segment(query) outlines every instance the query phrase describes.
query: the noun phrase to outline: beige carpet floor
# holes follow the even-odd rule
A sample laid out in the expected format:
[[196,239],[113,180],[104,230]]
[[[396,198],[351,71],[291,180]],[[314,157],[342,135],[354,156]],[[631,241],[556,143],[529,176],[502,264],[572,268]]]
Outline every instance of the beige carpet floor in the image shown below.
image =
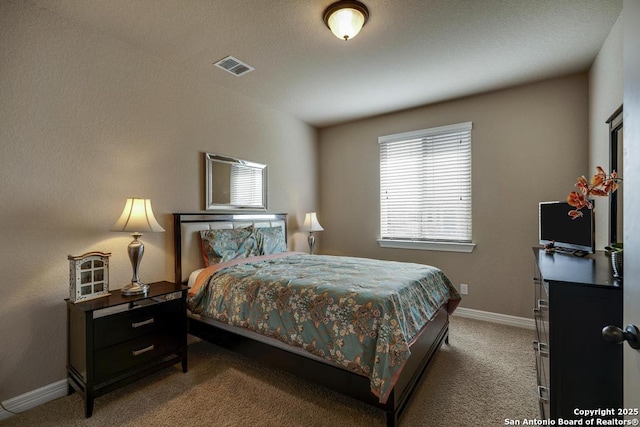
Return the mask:
[[[195,341],[189,347],[189,372],[184,374],[178,366],[170,368],[96,399],[93,417],[84,419],[83,402],[78,393],[63,397],[0,422],[1,426],[298,426],[385,426],[384,412],[279,371],[263,367],[252,361],[203,341]],[[503,426],[506,419],[531,419],[539,417],[536,396],[535,362],[531,343],[534,338],[534,331],[452,316],[449,344],[442,347],[417,389],[413,400],[401,421],[400,426]]]

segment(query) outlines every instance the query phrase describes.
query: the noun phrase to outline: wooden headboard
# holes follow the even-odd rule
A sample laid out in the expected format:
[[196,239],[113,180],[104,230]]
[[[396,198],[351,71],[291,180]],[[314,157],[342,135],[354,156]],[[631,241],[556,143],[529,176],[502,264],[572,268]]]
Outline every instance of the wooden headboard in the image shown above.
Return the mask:
[[200,230],[219,229],[229,229],[246,227],[252,225],[257,228],[278,226],[283,228],[285,239],[287,239],[287,214],[279,213],[243,213],[174,213],[174,246],[175,262],[174,279],[175,283],[187,283],[190,273],[204,266],[201,251],[201,246],[199,234]]

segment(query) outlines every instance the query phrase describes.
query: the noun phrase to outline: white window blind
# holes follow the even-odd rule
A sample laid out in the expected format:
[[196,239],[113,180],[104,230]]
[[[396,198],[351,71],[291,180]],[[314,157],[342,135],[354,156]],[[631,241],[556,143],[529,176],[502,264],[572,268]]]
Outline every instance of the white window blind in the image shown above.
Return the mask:
[[263,175],[261,169],[253,168],[246,165],[239,165],[233,164],[231,166],[230,189],[230,199],[232,205],[243,206],[261,206],[263,203],[262,197],[263,193],[262,180]]
[[381,239],[416,241],[455,242],[472,242],[471,177],[471,136],[472,122],[379,137],[380,153]]

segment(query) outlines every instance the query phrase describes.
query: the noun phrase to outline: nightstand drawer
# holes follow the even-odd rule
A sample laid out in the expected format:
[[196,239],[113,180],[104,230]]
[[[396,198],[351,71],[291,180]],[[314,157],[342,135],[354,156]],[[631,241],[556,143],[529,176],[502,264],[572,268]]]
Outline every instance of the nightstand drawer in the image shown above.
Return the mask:
[[172,351],[180,349],[182,344],[182,338],[179,333],[173,334],[167,334],[166,332],[149,335],[95,352],[95,381],[99,383],[111,378],[118,373],[140,365],[144,365],[148,362]]
[[95,319],[94,340],[94,348],[98,350],[150,334],[162,331],[179,330],[182,326],[180,324],[182,304],[181,299],[160,302],[144,306],[136,306],[126,311],[110,316]]

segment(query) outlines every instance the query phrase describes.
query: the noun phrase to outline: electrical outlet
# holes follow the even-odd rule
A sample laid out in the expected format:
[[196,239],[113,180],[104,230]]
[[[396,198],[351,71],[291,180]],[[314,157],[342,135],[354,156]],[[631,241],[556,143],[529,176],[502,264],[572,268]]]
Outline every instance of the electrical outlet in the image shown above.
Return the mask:
[[460,285],[460,293],[463,295],[467,295],[468,293],[468,284],[462,283]]

